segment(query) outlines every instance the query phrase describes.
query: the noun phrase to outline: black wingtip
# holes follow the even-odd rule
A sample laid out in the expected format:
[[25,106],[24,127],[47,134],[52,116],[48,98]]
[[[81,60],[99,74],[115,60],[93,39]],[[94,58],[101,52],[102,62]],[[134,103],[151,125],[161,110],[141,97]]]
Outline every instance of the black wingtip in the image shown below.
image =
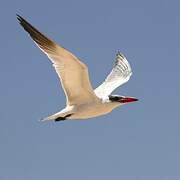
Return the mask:
[[116,56],[117,56],[122,53],[118,50],[116,52]]
[[22,17],[18,14],[16,14],[16,18],[19,20],[21,20]]
[[16,14],[16,17],[20,24],[23,20],[23,19],[19,14]]
[[17,18],[17,19],[19,22],[19,23],[23,28],[31,37],[41,48],[44,47],[44,49],[48,50],[46,46],[47,46],[48,43],[48,46],[54,47],[55,45],[55,43],[51,40],[48,38],[34,27],[31,24],[18,14],[16,14]]
[[23,17],[18,14],[16,14],[16,17],[20,24],[22,24],[22,22],[26,22],[26,21]]
[[116,54],[116,56],[118,56],[122,53],[118,50]]

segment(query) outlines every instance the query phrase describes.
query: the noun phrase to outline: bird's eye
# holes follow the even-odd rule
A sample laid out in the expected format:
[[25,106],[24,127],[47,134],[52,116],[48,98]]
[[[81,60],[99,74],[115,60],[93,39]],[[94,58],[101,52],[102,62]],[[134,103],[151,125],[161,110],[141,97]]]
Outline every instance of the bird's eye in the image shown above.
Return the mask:
[[118,96],[115,96],[114,99],[116,101],[120,100],[122,98]]

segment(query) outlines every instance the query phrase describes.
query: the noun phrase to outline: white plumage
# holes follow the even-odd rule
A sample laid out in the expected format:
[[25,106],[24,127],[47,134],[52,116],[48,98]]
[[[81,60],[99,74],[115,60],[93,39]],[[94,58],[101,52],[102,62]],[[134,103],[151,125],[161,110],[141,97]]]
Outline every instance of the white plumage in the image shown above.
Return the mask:
[[54,42],[41,33],[23,18],[17,14],[17,18],[22,26],[29,34],[39,48],[48,56],[52,63],[60,79],[61,83],[66,96],[66,107],[59,112],[55,114],[43,119],[43,121],[50,120],[60,121],[67,119],[85,119],[102,115],[111,112],[114,108],[126,103],[136,101],[138,100],[136,98],[120,96],[116,96],[110,95],[114,89],[128,81],[132,73],[130,65],[127,60],[122,54],[118,52],[116,58],[115,64],[112,70],[103,83],[98,87],[94,91],[91,85],[89,78],[88,70],[87,66],[83,63],[75,56],[67,50]]
[[125,57],[122,53],[118,52],[116,56],[116,60],[114,66],[112,70],[105,80],[100,86],[95,89],[95,94],[100,98],[105,99],[118,87],[127,82],[132,74],[132,71],[130,65]]

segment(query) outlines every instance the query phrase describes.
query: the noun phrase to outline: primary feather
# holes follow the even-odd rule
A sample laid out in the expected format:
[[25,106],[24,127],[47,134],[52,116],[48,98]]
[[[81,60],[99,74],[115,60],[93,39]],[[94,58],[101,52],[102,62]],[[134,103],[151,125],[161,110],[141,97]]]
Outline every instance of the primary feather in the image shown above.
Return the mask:
[[67,105],[78,104],[76,103],[83,102],[92,101],[96,96],[90,83],[89,77],[88,70],[87,66],[83,63],[75,56],[67,50],[64,48],[60,46],[48,38],[40,32],[23,18],[21,16],[17,15],[17,17],[19,21],[22,26],[29,34],[36,44],[49,58],[53,64],[57,73],[59,77],[66,96]]

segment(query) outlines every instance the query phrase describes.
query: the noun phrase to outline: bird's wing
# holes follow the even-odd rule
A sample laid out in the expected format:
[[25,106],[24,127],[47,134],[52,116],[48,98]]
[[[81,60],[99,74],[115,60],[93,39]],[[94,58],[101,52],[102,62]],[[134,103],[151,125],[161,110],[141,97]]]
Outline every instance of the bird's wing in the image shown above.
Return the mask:
[[96,95],[100,98],[102,99],[106,99],[111,93],[113,91],[118,87],[127,82],[132,74],[131,68],[130,65],[125,57],[122,53],[118,52],[116,56],[116,59],[115,64],[112,70],[103,83],[94,90]]
[[66,96],[67,105],[78,104],[92,100],[97,97],[94,92],[89,79],[88,69],[85,64],[83,64],[80,60],[67,50],[57,44],[48,38],[40,32],[29,23],[23,18],[21,16],[17,15],[17,20],[18,18],[20,24],[29,34],[36,44],[49,58],[52,62],[59,77]]

